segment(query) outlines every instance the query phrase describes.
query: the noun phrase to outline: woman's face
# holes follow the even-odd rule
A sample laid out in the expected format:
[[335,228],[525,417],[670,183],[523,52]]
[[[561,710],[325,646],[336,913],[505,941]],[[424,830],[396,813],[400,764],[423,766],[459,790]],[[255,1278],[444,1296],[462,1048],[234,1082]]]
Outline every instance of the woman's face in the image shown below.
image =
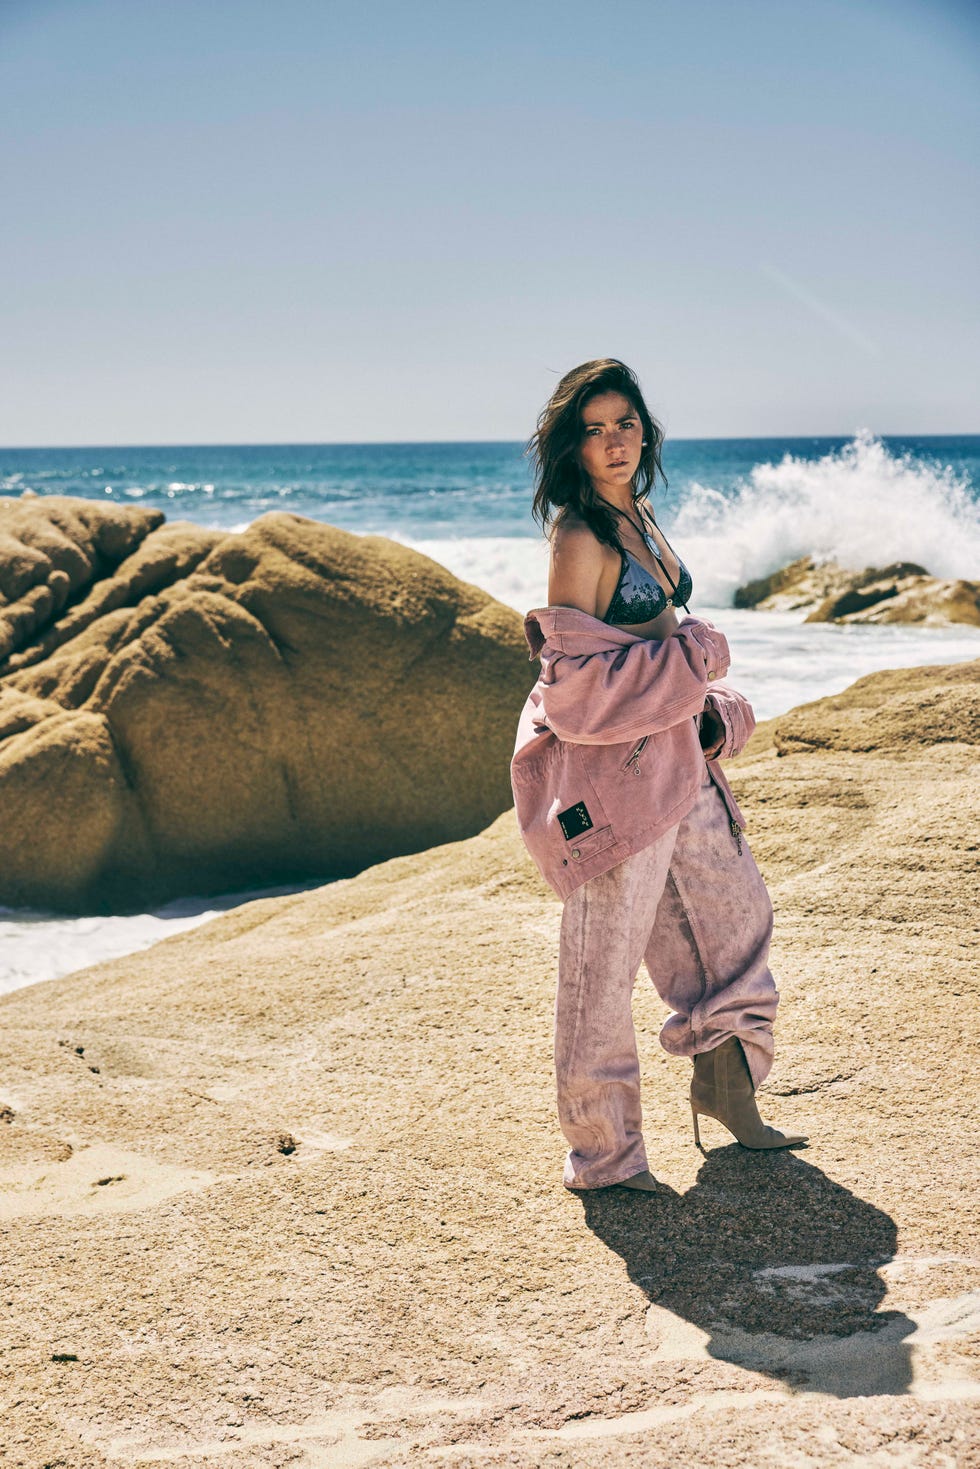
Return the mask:
[[[580,443],[580,461],[597,493],[605,498],[620,498],[623,487],[630,485],[639,465],[642,452],[642,423],[632,403],[619,392],[604,392],[589,398],[581,407],[582,436]],[[620,496],[611,495],[618,489]]]

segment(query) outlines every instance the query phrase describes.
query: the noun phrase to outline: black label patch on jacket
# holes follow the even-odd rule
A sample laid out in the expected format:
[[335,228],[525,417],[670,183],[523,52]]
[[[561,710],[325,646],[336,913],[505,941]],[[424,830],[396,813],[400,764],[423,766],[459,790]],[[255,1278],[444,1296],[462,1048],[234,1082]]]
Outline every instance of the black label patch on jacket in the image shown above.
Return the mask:
[[593,828],[593,823],[584,802],[580,802],[558,814],[558,819],[566,839],[571,840],[589,830]]

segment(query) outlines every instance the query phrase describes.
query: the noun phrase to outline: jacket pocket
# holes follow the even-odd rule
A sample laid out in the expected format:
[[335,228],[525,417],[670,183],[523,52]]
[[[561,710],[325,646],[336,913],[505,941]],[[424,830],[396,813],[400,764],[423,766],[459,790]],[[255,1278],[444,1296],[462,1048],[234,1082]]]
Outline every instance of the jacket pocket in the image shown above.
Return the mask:
[[631,770],[633,774],[639,776],[641,773],[639,762],[639,758],[646,746],[650,737],[649,735],[644,735],[634,747],[625,761],[622,766],[622,770]]
[[573,840],[568,847],[568,858],[574,862],[583,862],[607,849],[614,844],[616,840],[612,826],[608,825]]

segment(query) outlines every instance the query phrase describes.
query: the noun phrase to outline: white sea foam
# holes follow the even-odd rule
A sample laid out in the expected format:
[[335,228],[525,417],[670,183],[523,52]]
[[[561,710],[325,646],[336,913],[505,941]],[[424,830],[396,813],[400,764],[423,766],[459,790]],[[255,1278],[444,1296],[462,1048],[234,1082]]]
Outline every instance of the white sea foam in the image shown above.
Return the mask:
[[709,485],[693,484],[673,522],[672,536],[693,573],[701,597],[716,606],[730,605],[736,588],[804,556],[834,561],[846,568],[882,567],[900,560],[915,562],[937,577],[980,578],[980,511],[967,481],[948,466],[931,465],[918,456],[892,454],[880,440],[863,429],[845,447],[812,461],[786,454],[780,462],[758,464],[738,491],[724,495]]
[[842,691],[859,677],[883,669],[954,663],[980,657],[980,629],[967,626],[932,628],[909,625],[864,625],[806,624],[797,614],[716,608],[698,604],[691,609],[721,627],[728,638],[732,659],[728,680],[748,696],[758,719],[768,719],[802,703]]
[[[741,487],[727,493],[695,481],[668,526],[670,536],[694,576],[696,602],[703,606],[731,607],[736,588],[806,555],[857,570],[903,560],[920,564],[933,576],[980,579],[980,509],[968,481],[948,466],[931,465],[918,456],[893,454],[878,438],[862,430],[845,447],[812,461],[786,454],[780,462],[757,464]],[[523,611],[547,603],[547,546],[542,535],[530,533],[526,536],[419,539],[410,543],[507,604]]]
[[475,584],[502,602],[522,612],[547,604],[548,546],[542,535],[532,537],[467,537],[412,541],[406,542],[446,567],[462,580]]

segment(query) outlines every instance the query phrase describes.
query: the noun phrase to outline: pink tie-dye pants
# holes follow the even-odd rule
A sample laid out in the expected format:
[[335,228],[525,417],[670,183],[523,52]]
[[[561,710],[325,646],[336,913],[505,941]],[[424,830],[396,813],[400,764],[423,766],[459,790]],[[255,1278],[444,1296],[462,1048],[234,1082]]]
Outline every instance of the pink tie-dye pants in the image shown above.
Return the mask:
[[698,799],[686,817],[652,845],[578,888],[564,901],[555,1018],[555,1056],[559,1120],[569,1146],[563,1180],[570,1189],[600,1188],[648,1169],[641,1127],[640,1077],[630,998],[640,963],[644,961],[658,993],[672,1011],[660,1033],[660,1042],[671,1055],[692,1056],[737,1035],[757,1086],[768,1073],[773,1059],[773,1023],[779,998],[767,961],[772,928],[772,907],[766,887],[744,838],[733,836],[727,809],[706,768]]

